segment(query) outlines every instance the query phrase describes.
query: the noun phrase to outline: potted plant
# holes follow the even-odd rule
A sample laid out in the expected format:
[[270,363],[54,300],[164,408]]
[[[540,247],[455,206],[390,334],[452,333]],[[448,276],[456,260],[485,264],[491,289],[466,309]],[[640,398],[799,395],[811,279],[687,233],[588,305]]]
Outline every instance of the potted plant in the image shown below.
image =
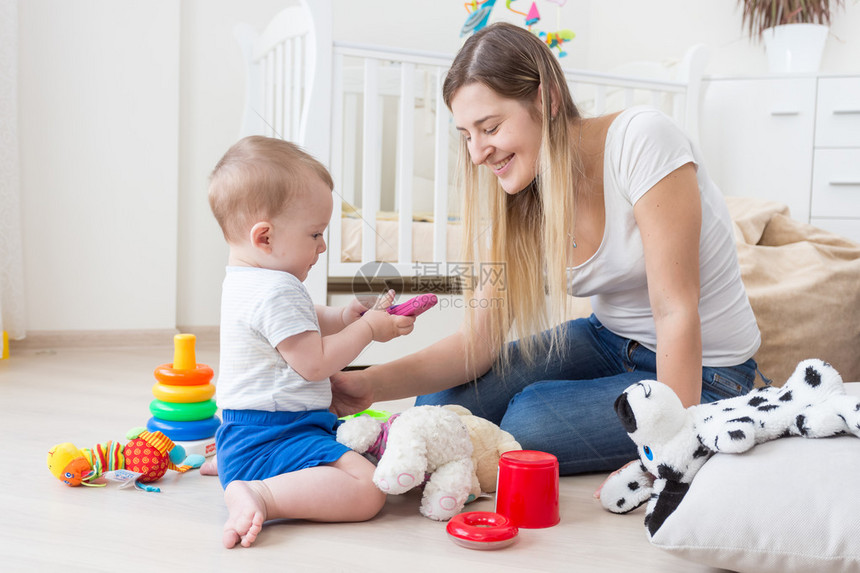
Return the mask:
[[844,6],[844,0],[738,0],[743,10],[742,26],[746,26],[752,39],[764,40],[770,71],[776,73],[814,73],[818,71],[833,11]]

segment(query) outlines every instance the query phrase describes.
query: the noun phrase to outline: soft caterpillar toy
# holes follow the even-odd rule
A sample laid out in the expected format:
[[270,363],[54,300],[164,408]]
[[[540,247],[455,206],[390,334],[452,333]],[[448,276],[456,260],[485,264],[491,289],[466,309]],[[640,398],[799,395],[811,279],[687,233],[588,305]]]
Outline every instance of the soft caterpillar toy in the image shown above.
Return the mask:
[[105,483],[93,483],[96,479],[111,471],[126,470],[140,474],[136,481],[150,483],[162,478],[168,469],[183,472],[201,465],[203,461],[202,456],[190,456],[186,459],[184,447],[175,444],[160,431],[150,432],[140,427],[129,432],[126,437],[129,441],[123,446],[117,442],[110,441],[97,445],[91,449],[79,448],[68,442],[55,445],[48,451],[47,464],[51,473],[68,486],[103,486]]

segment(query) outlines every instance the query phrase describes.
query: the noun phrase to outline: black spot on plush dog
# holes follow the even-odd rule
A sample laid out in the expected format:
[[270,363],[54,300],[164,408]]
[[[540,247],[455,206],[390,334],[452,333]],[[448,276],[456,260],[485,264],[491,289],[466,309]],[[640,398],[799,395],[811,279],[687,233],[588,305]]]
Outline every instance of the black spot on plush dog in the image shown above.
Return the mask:
[[746,438],[746,434],[741,430],[732,430],[728,432],[728,436],[733,440],[739,441],[740,440],[745,440]]
[[813,387],[818,387],[821,383],[821,374],[814,367],[810,366],[806,368],[805,375],[805,379],[808,384]]
[[636,418],[628,402],[626,393],[622,393],[615,401],[614,408],[619,419],[626,432],[631,433],[635,432],[637,428]]
[[629,386],[615,403],[616,413],[639,451],[640,463],[628,465],[608,478],[601,491],[601,502],[608,511],[626,513],[647,502],[645,522],[650,536],[655,535],[683,500],[696,473],[714,453],[741,453],[762,442],[787,436],[822,437],[845,433],[860,436],[860,400],[845,394],[841,377],[834,368],[822,360],[811,359],[801,362],[784,386],[757,389],[750,394],[685,409],[676,395],[669,387],[656,381],[645,381]]

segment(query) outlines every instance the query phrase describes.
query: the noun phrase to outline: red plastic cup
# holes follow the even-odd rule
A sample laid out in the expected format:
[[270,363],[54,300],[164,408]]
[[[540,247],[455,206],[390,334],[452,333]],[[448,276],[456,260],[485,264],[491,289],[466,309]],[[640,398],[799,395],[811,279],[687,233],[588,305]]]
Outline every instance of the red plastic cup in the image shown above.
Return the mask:
[[531,450],[509,451],[500,457],[496,499],[496,512],[509,518],[514,525],[521,528],[544,528],[554,526],[560,521],[559,510],[559,467],[557,458],[552,454]]

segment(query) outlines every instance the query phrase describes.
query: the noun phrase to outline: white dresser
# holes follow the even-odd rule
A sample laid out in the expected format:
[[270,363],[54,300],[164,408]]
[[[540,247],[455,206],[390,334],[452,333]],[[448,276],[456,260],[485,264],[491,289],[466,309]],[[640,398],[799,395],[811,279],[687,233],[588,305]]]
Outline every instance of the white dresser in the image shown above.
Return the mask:
[[726,195],[754,196],[786,203],[790,208],[793,217],[860,242],[860,76],[764,76],[746,77],[707,78],[704,83],[700,138],[707,168],[711,176]]

